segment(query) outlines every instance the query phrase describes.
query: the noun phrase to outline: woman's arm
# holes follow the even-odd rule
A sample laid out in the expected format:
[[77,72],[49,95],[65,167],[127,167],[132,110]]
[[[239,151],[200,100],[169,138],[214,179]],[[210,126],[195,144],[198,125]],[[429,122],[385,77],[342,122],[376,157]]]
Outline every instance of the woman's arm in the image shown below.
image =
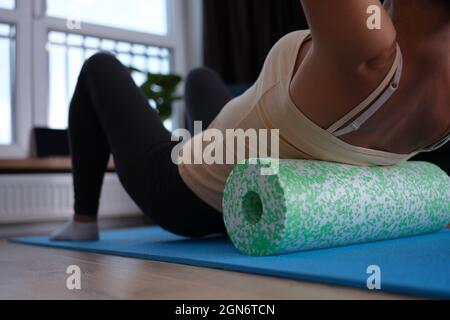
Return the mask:
[[[323,59],[339,62],[342,66],[358,66],[368,61],[372,61],[374,58],[386,56],[386,52],[391,52],[396,44],[396,31],[389,16],[383,7],[379,0],[346,0],[342,1],[330,0],[301,0],[307,17],[313,38],[314,55]],[[366,10],[373,5],[380,7],[381,19],[381,29],[370,30],[367,26],[367,22],[370,16]]]
[[[339,119],[349,112],[370,94],[382,81],[391,67],[396,55],[396,31],[389,16],[378,0],[302,0],[313,37],[311,47],[300,54],[297,63],[298,68],[290,86],[290,92],[294,102],[306,116],[322,128],[327,129]],[[370,5],[379,5],[381,17],[381,30],[370,30],[366,24],[370,16],[366,11]]]

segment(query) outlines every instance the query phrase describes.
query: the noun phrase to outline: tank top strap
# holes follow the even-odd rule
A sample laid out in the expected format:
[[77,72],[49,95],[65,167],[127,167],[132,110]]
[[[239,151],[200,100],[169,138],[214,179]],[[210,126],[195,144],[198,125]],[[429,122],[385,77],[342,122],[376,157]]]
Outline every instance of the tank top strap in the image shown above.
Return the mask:
[[[329,132],[338,137],[343,136],[355,131],[359,130],[361,126],[367,122],[391,97],[395,93],[399,86],[403,68],[403,57],[399,45],[397,45],[397,52],[395,60],[388,74],[379,86],[366,99],[350,112],[340,119],[327,130]],[[358,114],[362,114],[359,117],[347,126],[343,128],[342,127],[356,117]]]

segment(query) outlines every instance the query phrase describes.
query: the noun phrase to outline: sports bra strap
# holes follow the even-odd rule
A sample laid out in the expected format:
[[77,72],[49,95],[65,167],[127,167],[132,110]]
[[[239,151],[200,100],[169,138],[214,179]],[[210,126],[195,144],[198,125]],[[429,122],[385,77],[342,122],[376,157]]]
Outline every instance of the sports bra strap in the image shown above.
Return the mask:
[[[383,82],[369,97],[349,113],[338,121],[328,129],[328,131],[338,137],[343,136],[358,130],[364,124],[388,101],[398,88],[402,73],[403,67],[403,59],[400,47],[397,44],[397,56],[391,69]],[[367,108],[372,102],[372,105],[354,121],[346,127],[342,128],[348,122]],[[385,88],[382,94],[379,95],[379,90]],[[386,82],[391,80],[387,86],[386,87]],[[379,97],[374,101],[374,97],[379,96]]]
[[450,133],[442,139],[438,141],[438,142],[427,148],[422,150],[421,152],[429,152],[434,151],[442,147],[448,143],[449,141],[450,143]]

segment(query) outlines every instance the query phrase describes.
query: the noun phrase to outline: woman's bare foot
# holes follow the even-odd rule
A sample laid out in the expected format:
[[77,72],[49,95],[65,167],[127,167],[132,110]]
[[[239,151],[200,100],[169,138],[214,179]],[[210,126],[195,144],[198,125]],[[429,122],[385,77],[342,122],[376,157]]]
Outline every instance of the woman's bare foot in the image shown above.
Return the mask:
[[99,240],[99,228],[97,218],[78,214],[75,214],[73,219],[67,223],[61,228],[57,230],[50,235],[50,241],[72,241],[76,242],[87,241],[95,241]]

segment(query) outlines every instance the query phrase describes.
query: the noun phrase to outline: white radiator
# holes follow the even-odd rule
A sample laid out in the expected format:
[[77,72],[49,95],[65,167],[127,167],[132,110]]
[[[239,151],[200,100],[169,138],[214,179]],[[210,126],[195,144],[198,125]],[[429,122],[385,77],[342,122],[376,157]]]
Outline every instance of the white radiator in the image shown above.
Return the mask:
[[[0,175],[0,224],[11,223],[21,223],[50,221],[64,219],[70,217],[73,213],[73,195],[72,178],[70,174],[26,174],[20,175],[13,174],[9,175]],[[108,174],[105,176],[100,205],[100,214],[105,217],[119,217],[139,214],[140,211],[124,190],[115,174]]]

